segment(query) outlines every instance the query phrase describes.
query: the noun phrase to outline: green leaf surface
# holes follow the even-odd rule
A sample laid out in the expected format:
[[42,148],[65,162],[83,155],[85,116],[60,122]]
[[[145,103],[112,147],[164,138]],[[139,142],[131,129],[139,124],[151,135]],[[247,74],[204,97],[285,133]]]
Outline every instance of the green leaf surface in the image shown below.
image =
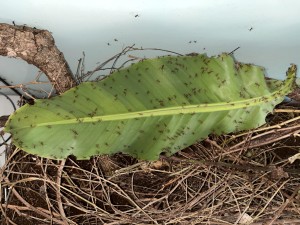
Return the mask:
[[5,130],[13,135],[14,144],[27,152],[44,157],[56,159],[63,159],[73,154],[78,159],[85,159],[98,154],[110,154],[121,152],[131,155],[140,159],[153,160],[157,159],[160,153],[164,152],[170,155],[206,137],[211,133],[220,134],[255,128],[265,123],[265,116],[273,110],[274,106],[282,101],[284,96],[291,91],[296,75],[296,66],[292,64],[287,73],[287,80],[266,82],[263,68],[255,65],[237,63],[229,54],[223,54],[217,57],[210,58],[205,55],[189,56],[168,56],[141,61],[127,68],[115,72],[106,78],[98,82],[89,82],[83,83],[59,96],[44,100],[36,100],[34,105],[25,105],[11,116],[6,126]]

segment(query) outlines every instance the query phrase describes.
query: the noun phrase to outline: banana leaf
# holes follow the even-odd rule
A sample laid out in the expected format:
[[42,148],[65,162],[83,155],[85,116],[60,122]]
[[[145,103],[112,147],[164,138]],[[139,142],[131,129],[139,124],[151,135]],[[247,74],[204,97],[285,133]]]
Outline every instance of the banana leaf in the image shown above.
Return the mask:
[[176,56],[168,56],[141,61],[129,67],[116,71],[105,79],[97,82],[85,82],[56,97],[36,100],[34,105],[25,105],[11,115],[4,130],[13,134],[13,144],[29,153],[52,159],[64,159],[70,155],[74,155],[79,159],[87,159],[94,155],[111,154],[121,152],[135,157],[139,159],[156,160],[162,152],[171,155],[184,148],[207,137],[210,133],[221,134],[255,128],[264,124],[266,115],[272,111],[275,105],[281,102],[286,94],[291,92],[296,76],[296,66],[292,65],[288,70],[286,80],[266,82],[263,68],[256,65],[237,63],[232,56],[225,53],[215,57],[208,57],[204,55]]

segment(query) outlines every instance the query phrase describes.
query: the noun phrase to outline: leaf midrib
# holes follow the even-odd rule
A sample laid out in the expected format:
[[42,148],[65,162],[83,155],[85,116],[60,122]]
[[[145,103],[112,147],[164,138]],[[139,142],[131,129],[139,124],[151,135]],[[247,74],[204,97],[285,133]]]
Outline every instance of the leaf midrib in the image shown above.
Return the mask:
[[[253,98],[245,100],[240,101],[216,103],[208,104],[202,104],[183,106],[179,106],[171,107],[149,110],[140,111],[136,112],[131,112],[119,114],[105,115],[89,117],[85,117],[72,119],[68,119],[56,121],[52,121],[44,123],[40,123],[36,124],[36,127],[46,126],[53,125],[64,125],[71,124],[86,123],[123,120],[139,118],[150,117],[162,116],[184,114],[190,114],[201,113],[230,110],[248,107],[254,106],[274,100],[274,96],[277,93],[273,93],[262,97]],[[23,127],[23,129],[27,127]]]
[[[288,93],[289,87],[294,80],[289,78],[282,88],[276,91],[266,95],[254,98],[243,100],[230,102],[226,102],[206,104],[202,104],[182,106],[177,106],[157,109],[147,110],[135,112],[130,112],[119,114],[105,115],[89,117],[85,117],[72,119],[67,119],[56,121],[52,121],[44,123],[39,123],[34,126],[39,127],[57,125],[63,125],[83,123],[90,123],[104,121],[112,121],[132,119],[138,118],[149,117],[162,116],[184,114],[191,114],[209,112],[223,111],[255,106],[260,104],[269,102],[281,97]],[[288,78],[295,77],[295,67],[294,64],[288,74]],[[25,126],[18,129],[32,128],[32,126]]]

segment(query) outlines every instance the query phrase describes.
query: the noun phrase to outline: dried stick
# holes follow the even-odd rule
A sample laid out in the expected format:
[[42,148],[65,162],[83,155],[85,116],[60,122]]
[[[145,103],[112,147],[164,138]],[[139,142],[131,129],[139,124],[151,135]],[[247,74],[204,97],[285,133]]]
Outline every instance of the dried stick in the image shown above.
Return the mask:
[[55,42],[50,32],[46,30],[42,30],[25,26],[16,26],[0,23],[0,55],[16,58],[18,57],[24,60],[28,63],[34,65],[44,72],[48,78],[53,84],[58,93],[62,93],[76,85],[73,75],[69,66],[64,57],[63,53],[59,51],[55,44]]
[[286,200],[286,201],[279,209],[275,214],[273,218],[269,221],[265,224],[267,225],[271,225],[274,224],[274,223],[281,215],[283,211],[292,201],[298,193],[300,189],[300,184],[294,191],[291,196],[287,199]]
[[67,217],[66,217],[62,203],[61,194],[61,188],[60,190],[61,184],[61,179],[62,173],[65,163],[66,160],[61,160],[61,162],[58,168],[57,174],[56,185],[57,188],[56,193],[57,202],[60,214],[61,214],[61,217],[65,224],[67,225],[70,223],[68,222],[72,222],[72,221],[68,221]]
[[[62,221],[55,218],[53,218],[53,216],[46,213],[40,210],[39,210],[35,207],[34,207],[23,198],[14,187],[10,187],[12,188],[12,192],[17,198],[19,200],[27,207],[32,211],[33,211],[42,216],[46,218],[55,222],[55,223],[64,225],[66,224]],[[4,178],[7,183],[11,183],[10,182],[6,176],[5,178]]]

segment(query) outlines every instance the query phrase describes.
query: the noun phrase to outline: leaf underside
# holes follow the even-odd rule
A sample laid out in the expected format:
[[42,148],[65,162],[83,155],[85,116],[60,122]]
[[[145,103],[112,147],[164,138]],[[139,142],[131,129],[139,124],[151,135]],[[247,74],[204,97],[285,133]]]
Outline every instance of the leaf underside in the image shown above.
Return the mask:
[[63,159],[73,154],[78,159],[87,159],[94,155],[122,152],[140,159],[153,160],[158,158],[161,151],[170,155],[206,137],[211,133],[220,134],[255,128],[265,123],[265,116],[273,110],[274,106],[282,101],[284,96],[291,91],[296,74],[296,66],[292,65],[289,69],[287,80],[266,82],[263,68],[255,65],[237,63],[229,54],[222,54],[217,57],[210,58],[205,55],[189,56],[167,56],[159,58],[144,60],[129,67],[115,72],[105,79],[98,82],[85,82],[61,95],[45,100],[36,100],[34,105],[25,105],[14,113],[10,118],[6,126],[5,130],[13,135],[14,144],[27,152],[48,158]]

